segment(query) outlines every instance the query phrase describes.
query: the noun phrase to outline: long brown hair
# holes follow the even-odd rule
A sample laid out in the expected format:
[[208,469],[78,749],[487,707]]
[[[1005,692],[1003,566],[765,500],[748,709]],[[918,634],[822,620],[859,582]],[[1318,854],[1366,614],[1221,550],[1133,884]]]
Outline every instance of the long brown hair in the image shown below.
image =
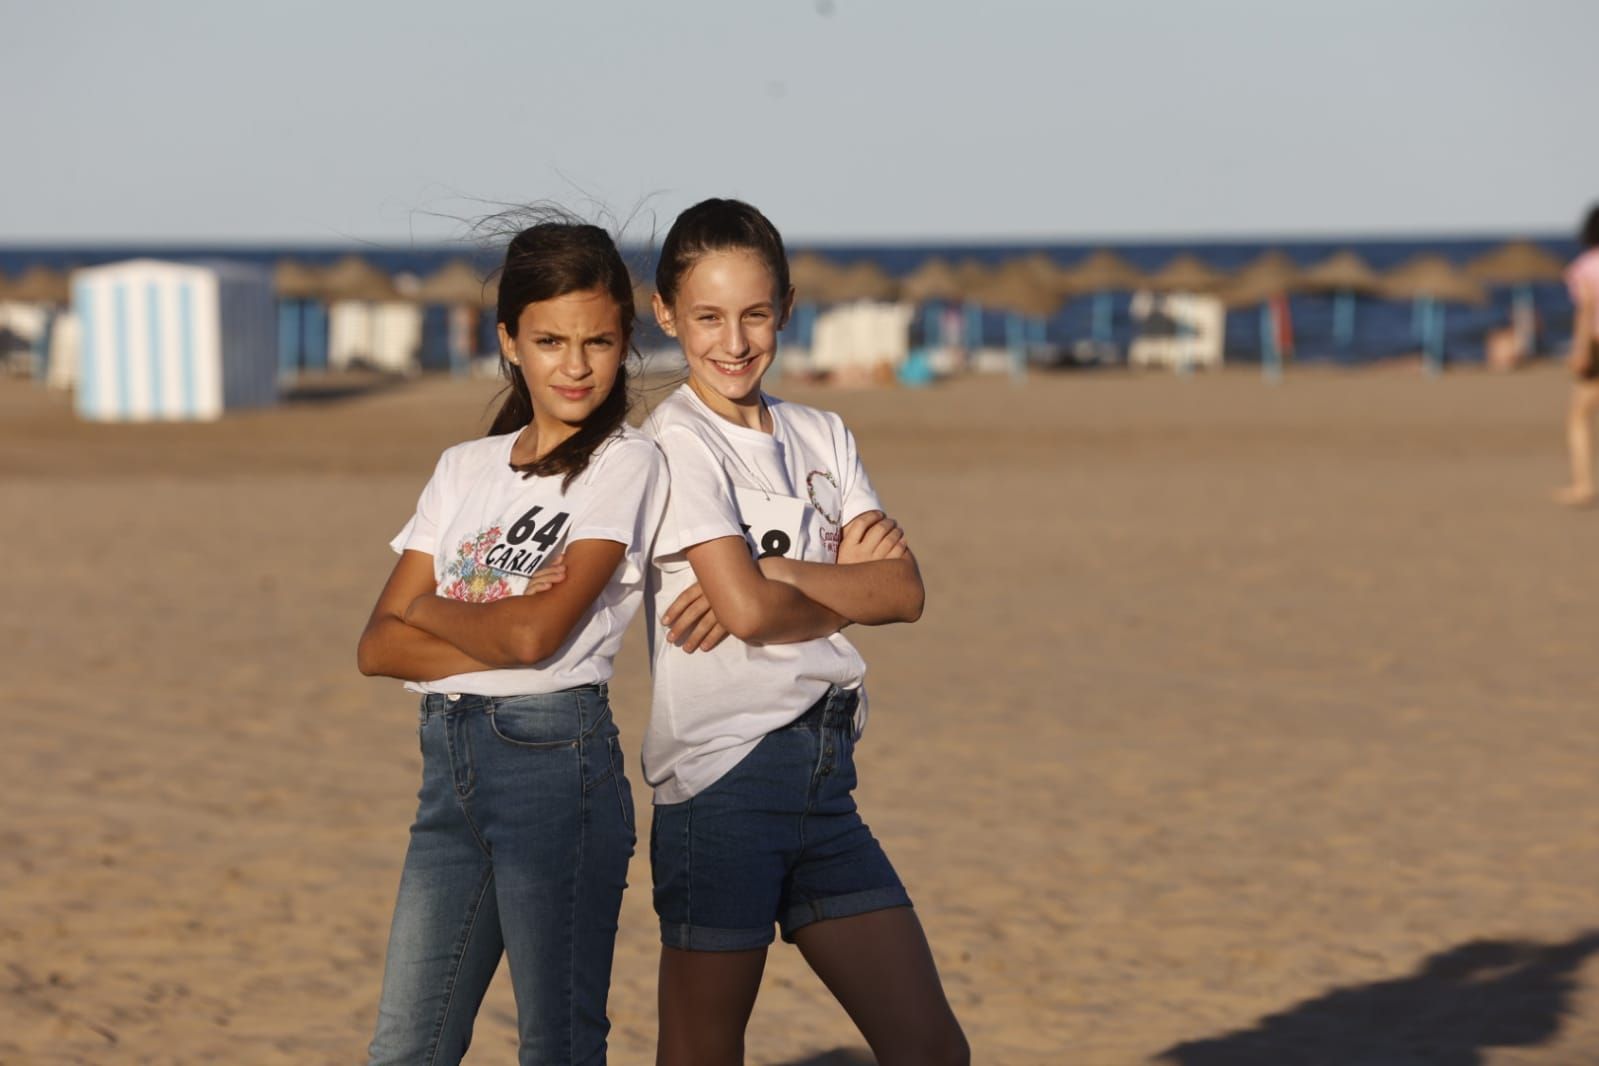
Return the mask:
[[[626,266],[611,236],[600,227],[582,223],[544,221],[522,230],[510,241],[499,279],[497,320],[514,340],[522,311],[531,303],[558,298],[569,293],[603,290],[615,301],[619,312],[624,354],[631,349],[635,312],[631,280]],[[572,436],[535,462],[515,467],[526,476],[563,475],[563,490],[585,470],[595,451],[624,425],[629,403],[625,357],[609,393]],[[501,373],[508,380],[502,404],[487,434],[497,435],[519,430],[534,420],[530,392],[519,367],[512,365],[501,351]]]

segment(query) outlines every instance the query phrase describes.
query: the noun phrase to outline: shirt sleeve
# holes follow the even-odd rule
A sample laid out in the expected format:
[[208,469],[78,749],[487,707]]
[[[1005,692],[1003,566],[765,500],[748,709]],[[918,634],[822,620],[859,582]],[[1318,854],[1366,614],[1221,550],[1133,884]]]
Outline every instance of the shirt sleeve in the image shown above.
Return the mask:
[[741,517],[736,505],[732,483],[712,449],[688,427],[672,426],[662,431],[657,441],[664,456],[670,478],[666,508],[653,554],[656,561],[670,559],[697,544],[727,536],[743,536]]
[[610,444],[599,457],[593,485],[580,509],[574,515],[566,543],[587,539],[615,541],[625,546],[626,566],[622,581],[629,582],[642,579],[644,563],[659,524],[666,497],[666,463],[657,448],[650,441],[634,439]]
[[447,450],[440,458],[433,474],[421,492],[414,515],[389,543],[396,555],[411,550],[436,555],[439,532],[446,515],[445,496],[449,479],[450,454]]
[[841,465],[845,475],[845,483],[843,491],[841,522],[846,525],[855,518],[869,511],[884,509],[870,482],[860,458],[853,435],[847,428],[841,426],[844,445],[844,455]]

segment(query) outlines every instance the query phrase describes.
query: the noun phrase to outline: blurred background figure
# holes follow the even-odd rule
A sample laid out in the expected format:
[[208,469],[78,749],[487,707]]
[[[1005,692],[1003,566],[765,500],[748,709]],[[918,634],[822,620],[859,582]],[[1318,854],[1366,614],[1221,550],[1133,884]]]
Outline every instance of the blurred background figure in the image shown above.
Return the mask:
[[1591,425],[1595,411],[1599,409],[1599,332],[1595,320],[1599,313],[1599,204],[1589,210],[1579,236],[1583,250],[1567,269],[1566,278],[1574,308],[1569,364],[1574,376],[1566,427],[1571,473],[1570,483],[1556,492],[1557,501],[1574,506],[1591,506],[1595,498]]

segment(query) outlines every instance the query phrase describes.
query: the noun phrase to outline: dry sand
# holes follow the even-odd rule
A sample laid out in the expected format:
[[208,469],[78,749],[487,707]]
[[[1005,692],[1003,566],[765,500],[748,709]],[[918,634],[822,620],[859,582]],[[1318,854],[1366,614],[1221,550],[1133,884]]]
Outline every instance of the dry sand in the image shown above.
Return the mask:
[[[1028,382],[965,381],[926,391],[786,392],[845,414],[885,500],[911,531],[931,592],[920,624],[859,633],[872,670],[874,720],[861,749],[863,808],[911,888],[979,1064],[1272,1064],[1571,1064],[1599,1062],[1599,702],[1596,698],[1598,513],[1554,508],[1565,380],[1552,369],[1503,378],[1465,372],[1430,381],[1410,369],[1300,373],[1276,389],[1243,372],[1191,378],[1060,375]],[[404,520],[439,448],[480,431],[489,384],[430,381],[191,426],[87,426],[31,385],[0,381],[0,548],[10,562],[0,623],[5,739],[0,746],[0,1063],[357,1063],[374,1016],[386,929],[419,771],[412,702],[396,683],[357,675],[353,643],[392,559],[383,543]],[[858,1036],[791,948],[775,950],[750,1033],[750,1063],[866,1062]],[[623,916],[612,1002],[614,1063],[651,1062],[656,939],[642,839]],[[647,711],[646,669],[636,626],[612,691],[632,758]],[[503,973],[486,1004],[470,1063],[513,1061],[513,1003]]]

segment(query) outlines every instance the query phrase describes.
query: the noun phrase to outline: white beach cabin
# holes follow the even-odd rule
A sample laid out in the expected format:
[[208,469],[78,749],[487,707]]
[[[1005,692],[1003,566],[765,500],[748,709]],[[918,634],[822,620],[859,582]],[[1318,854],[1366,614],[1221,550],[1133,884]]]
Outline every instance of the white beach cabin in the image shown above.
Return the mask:
[[278,399],[276,323],[273,282],[267,271],[239,262],[182,263],[139,258],[81,270],[73,274],[73,310],[78,320],[80,341],[76,409],[81,418],[102,421],[214,420],[227,409],[271,405]]

